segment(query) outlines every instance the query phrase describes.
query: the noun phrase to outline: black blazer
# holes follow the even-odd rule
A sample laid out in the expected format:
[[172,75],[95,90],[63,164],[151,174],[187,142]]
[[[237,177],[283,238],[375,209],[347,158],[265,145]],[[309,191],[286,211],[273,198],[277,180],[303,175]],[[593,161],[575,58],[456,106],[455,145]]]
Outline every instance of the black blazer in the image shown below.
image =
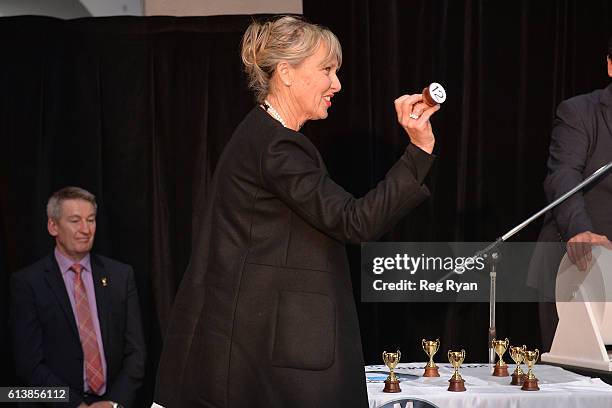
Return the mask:
[[320,153],[304,135],[284,127],[257,106],[237,128],[219,160],[212,182],[209,205],[188,269],[178,291],[166,335],[159,367],[155,401],[167,408],[210,407],[230,408],[237,407],[367,407],[363,358],[358,321],[344,244],[375,240],[429,195],[423,181],[433,161],[433,157],[411,145],[379,184],[362,198],[355,198],[330,179]]
[[[70,386],[70,404],[57,404],[58,407],[77,406],[83,399],[83,354],[77,327],[66,288],[54,256],[50,255],[11,276],[11,324],[17,376],[28,386]],[[99,319],[107,366],[106,394],[102,398],[117,402],[127,407],[131,406],[137,390],[141,385],[144,374],[145,360],[145,349],[139,303],[132,268],[109,258],[91,254],[91,262]],[[106,287],[102,282],[105,277]]]
[[[548,173],[544,183],[544,189],[548,202],[552,202],[604,165],[612,160],[612,84],[607,88],[571,98],[562,102],[558,108],[552,131],[548,163]],[[544,242],[558,242],[563,243],[579,233],[589,231],[612,238],[612,176],[609,172],[589,187],[573,195],[551,212],[547,214],[538,240]],[[557,248],[547,245],[537,245],[530,267],[528,281],[531,286],[539,288],[545,300],[553,300],[556,274],[561,259],[565,252],[565,244],[560,244]]]

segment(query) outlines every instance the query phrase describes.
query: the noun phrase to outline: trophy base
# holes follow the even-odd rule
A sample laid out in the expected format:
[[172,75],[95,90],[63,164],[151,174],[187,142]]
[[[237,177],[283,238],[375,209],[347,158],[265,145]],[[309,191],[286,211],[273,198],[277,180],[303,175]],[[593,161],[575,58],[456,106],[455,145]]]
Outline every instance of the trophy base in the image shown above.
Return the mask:
[[496,364],[492,375],[498,377],[505,377],[509,376],[508,367],[507,365],[500,366]]
[[512,380],[510,384],[511,385],[523,385],[525,375],[523,374],[518,375],[515,373],[513,373],[512,376]]
[[530,378],[525,378],[522,386],[521,389],[525,391],[537,391],[539,390],[537,378],[529,379]]
[[465,381],[462,379],[459,380],[451,378],[449,381],[450,385],[449,383],[448,391],[457,392],[461,392],[466,391],[465,384],[464,386]]
[[423,375],[423,377],[440,377],[438,367],[425,367],[425,371]]
[[383,390],[383,392],[390,393],[394,393],[401,392],[400,386],[399,385],[399,381],[395,381],[385,380],[385,386]]

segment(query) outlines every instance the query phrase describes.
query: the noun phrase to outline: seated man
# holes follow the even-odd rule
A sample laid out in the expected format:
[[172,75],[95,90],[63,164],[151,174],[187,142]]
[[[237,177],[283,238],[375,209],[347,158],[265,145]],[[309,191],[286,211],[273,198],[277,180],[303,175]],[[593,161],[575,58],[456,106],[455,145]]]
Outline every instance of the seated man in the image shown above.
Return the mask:
[[62,407],[131,407],[144,376],[145,351],[138,297],[131,267],[108,258],[90,253],[95,237],[97,204],[93,195],[87,191],[76,187],[66,187],[53,194],[47,203],[48,233],[55,238],[55,251],[28,267],[12,275],[11,283],[11,323],[15,363],[18,377],[28,386],[69,386],[70,403],[57,403]]

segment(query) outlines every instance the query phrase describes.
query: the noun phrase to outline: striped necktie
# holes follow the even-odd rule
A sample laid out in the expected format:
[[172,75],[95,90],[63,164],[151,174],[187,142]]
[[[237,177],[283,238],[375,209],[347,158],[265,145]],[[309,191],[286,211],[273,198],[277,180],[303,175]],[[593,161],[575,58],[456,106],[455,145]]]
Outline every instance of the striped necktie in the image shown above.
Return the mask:
[[74,264],[70,269],[75,272],[74,287],[74,295],[77,318],[78,329],[83,351],[85,364],[85,372],[87,383],[91,391],[98,394],[105,382],[102,366],[100,352],[95,331],[85,287],[81,278],[81,273],[83,270],[83,266],[79,264]]

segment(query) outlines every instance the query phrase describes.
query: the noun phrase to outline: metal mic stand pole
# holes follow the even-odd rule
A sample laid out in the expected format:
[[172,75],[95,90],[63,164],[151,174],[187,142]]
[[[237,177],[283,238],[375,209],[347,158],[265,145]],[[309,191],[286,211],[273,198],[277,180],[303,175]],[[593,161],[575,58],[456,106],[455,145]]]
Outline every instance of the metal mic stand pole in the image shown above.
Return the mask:
[[493,341],[496,337],[496,320],[495,316],[496,300],[496,266],[498,258],[498,253],[494,251],[491,255],[490,287],[489,312],[489,328],[488,332],[489,358],[489,364],[492,365],[495,360],[495,353],[494,349],[492,345]]

